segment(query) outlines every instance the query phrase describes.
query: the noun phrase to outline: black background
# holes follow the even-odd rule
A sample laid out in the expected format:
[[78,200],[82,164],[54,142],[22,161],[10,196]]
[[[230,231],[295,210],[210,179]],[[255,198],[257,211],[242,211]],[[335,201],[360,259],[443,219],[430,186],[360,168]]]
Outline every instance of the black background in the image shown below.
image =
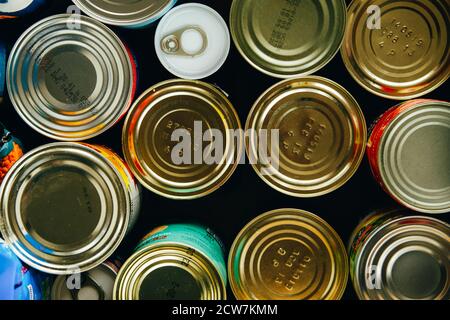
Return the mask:
[[[298,208],[312,212],[320,216],[333,226],[343,239],[344,243],[348,242],[351,233],[361,219],[374,209],[394,205],[393,201],[381,189],[372,177],[366,157],[353,178],[342,187],[328,195],[310,199],[294,198],[280,193],[272,189],[259,178],[250,165],[240,165],[232,177],[222,188],[210,195],[197,200],[179,201],[166,199],[143,189],[143,205],[138,222],[119,248],[118,254],[126,258],[141,238],[154,227],[164,224],[180,222],[195,222],[211,227],[223,241],[228,249],[239,231],[245,224],[258,215],[270,210],[282,208]],[[255,70],[242,58],[232,42],[230,54],[225,64],[218,72],[203,80],[217,85],[229,94],[243,125],[254,102],[265,90],[279,81]],[[161,81],[174,78],[160,63],[154,50],[154,34],[157,23],[148,28],[137,30],[119,28],[110,26],[122,39],[132,51],[137,59],[139,78],[136,98],[151,86]],[[369,125],[386,110],[398,102],[381,98],[366,91],[355,82],[345,68],[340,53],[329,64],[315,74],[335,81],[344,86],[358,101]],[[47,4],[32,14],[16,20],[0,21],[0,39],[10,51],[16,40],[30,25],[47,16],[66,12],[72,2],[68,0],[47,0]],[[34,131],[23,122],[14,109],[5,93],[4,101],[0,107],[0,121],[22,141],[28,150],[52,141]],[[121,154],[121,132],[123,125],[123,120],[105,133],[87,142],[106,145]],[[228,22],[231,0],[196,1],[211,6]],[[448,100],[449,81],[425,97],[430,98]],[[356,299],[350,280],[343,299]],[[437,216],[441,220],[449,221],[449,214]],[[178,4],[193,2],[180,0]],[[228,291],[229,298],[233,297],[231,290]]]

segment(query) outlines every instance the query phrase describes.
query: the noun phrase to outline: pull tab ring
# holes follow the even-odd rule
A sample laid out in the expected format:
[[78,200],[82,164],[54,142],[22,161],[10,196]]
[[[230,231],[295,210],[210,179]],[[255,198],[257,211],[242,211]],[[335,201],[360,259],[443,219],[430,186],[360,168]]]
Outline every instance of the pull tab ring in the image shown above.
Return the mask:
[[[186,56],[195,57],[201,55],[206,49],[208,45],[208,40],[207,35],[204,30],[197,26],[187,26],[172,33],[164,37],[161,42],[161,49],[167,54],[181,56]],[[181,40],[183,34],[188,31],[193,31],[197,33],[201,36],[202,40],[202,45],[200,49],[195,52],[191,53],[187,52],[183,47]]]

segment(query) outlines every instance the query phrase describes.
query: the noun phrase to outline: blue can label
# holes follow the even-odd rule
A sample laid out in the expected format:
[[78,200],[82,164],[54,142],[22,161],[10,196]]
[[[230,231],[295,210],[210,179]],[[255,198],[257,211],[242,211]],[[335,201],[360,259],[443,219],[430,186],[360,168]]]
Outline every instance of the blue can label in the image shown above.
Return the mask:
[[46,300],[49,296],[49,291],[52,279],[51,276],[42,273],[26,266],[17,258],[9,247],[0,238],[0,300]]
[[5,47],[3,43],[0,43],[0,98],[3,97],[5,87],[5,83],[6,55],[6,51]]
[[143,238],[136,248],[136,251],[140,250],[146,247],[161,244],[180,244],[190,248],[202,254],[210,260],[216,268],[225,284],[227,281],[227,276],[225,260],[225,253],[223,244],[214,233],[210,229],[198,225],[188,224],[174,224],[160,227],[153,230]]

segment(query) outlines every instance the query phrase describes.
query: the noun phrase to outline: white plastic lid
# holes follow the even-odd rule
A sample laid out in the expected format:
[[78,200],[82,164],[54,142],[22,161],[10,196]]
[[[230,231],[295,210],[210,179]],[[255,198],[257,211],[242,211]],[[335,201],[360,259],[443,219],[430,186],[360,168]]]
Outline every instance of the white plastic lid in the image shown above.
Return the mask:
[[0,3],[0,12],[9,13],[20,11],[28,7],[33,1],[34,0],[14,0],[10,1],[6,1],[6,3]]
[[[209,76],[217,71],[224,63],[228,55],[230,48],[230,37],[228,27],[226,23],[223,19],[216,11],[209,7],[198,3],[188,3],[176,7],[168,12],[160,22],[157,28],[155,36],[155,49],[159,59],[165,68],[170,72],[176,76],[187,79],[200,79]],[[163,39],[166,45],[166,49],[163,48]]]

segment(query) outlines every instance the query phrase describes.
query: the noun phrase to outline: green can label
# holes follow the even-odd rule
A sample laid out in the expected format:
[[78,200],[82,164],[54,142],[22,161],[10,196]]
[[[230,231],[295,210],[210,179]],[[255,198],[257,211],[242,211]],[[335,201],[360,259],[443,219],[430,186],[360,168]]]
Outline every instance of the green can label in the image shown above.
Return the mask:
[[192,249],[192,253],[199,252],[209,259],[218,271],[225,284],[227,281],[227,274],[226,270],[224,245],[212,230],[199,225],[189,224],[174,224],[159,227],[153,230],[143,238],[136,248],[136,251],[140,250],[146,247],[161,244],[180,244]]

